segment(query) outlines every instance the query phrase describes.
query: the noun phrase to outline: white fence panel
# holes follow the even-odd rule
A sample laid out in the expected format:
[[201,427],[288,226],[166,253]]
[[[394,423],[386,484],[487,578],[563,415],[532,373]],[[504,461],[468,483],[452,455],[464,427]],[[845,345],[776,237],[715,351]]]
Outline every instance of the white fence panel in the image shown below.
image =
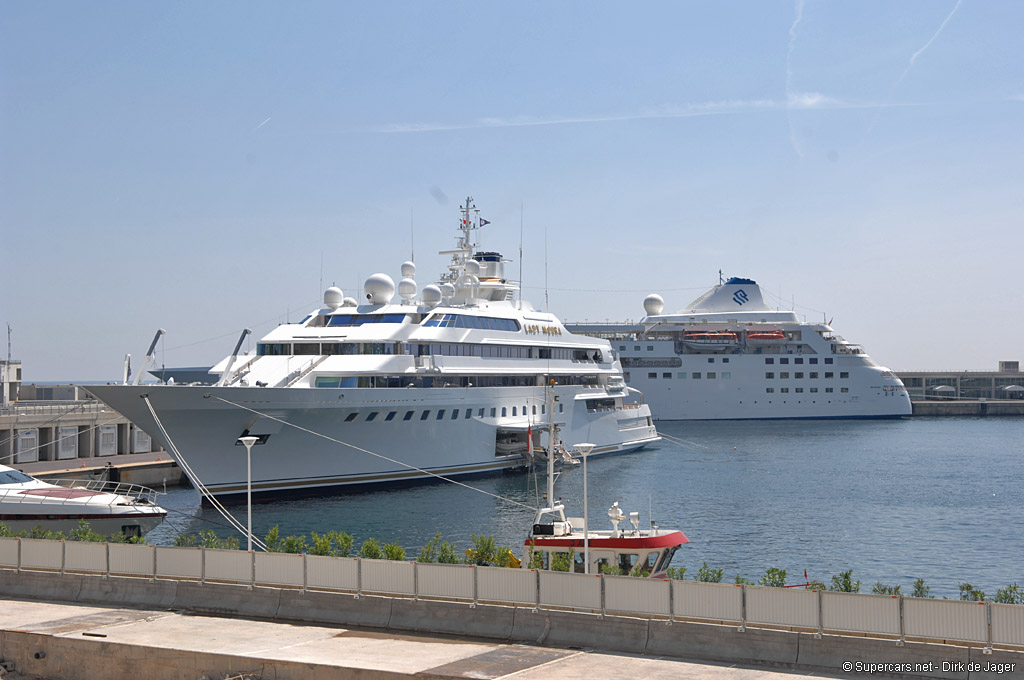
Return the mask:
[[303,555],[299,554],[279,553],[266,553],[260,552],[255,554],[256,581],[262,584],[292,586],[303,586]]
[[484,601],[527,604],[535,604],[537,596],[537,571],[533,570],[495,567],[475,567],[476,571],[478,592],[478,599]]
[[588,575],[560,572],[540,571],[540,605],[558,606],[599,610],[601,606],[601,577],[597,575]]
[[0,566],[14,568],[18,566],[18,543],[19,539],[11,537],[2,537],[0,540]]
[[419,596],[444,597],[466,599],[472,599],[474,595],[474,575],[477,567],[470,565],[419,563],[416,565],[417,575],[417,588]]
[[153,576],[154,570],[154,547],[147,545],[108,543],[110,555],[110,573],[146,576]]
[[366,592],[374,592],[411,595],[415,594],[414,582],[413,563],[396,561],[362,559],[362,590]]
[[675,617],[682,617],[721,620],[742,621],[742,588],[734,585],[685,581],[678,581],[673,584],[674,612]]
[[670,615],[670,584],[667,580],[622,576],[604,576],[605,584],[605,609],[609,611],[663,615]]
[[746,595],[747,621],[751,623],[818,628],[818,595],[815,591],[756,586],[747,586]]
[[1024,646],[1024,606],[1007,604],[995,603],[991,604],[992,630],[993,643],[997,643],[1013,645]]
[[952,601],[917,598],[904,598],[905,636],[910,637],[920,637],[983,642],[987,641],[987,620],[985,604],[976,602]]
[[22,543],[22,568],[58,570],[61,568],[62,552],[62,542],[57,540],[35,539],[23,538]]
[[246,551],[213,549],[206,549],[205,554],[205,579],[210,580],[215,580],[239,582],[250,582],[252,575],[252,554]]
[[356,591],[358,586],[358,578],[359,560],[355,558],[349,558],[307,555],[307,586],[311,588],[335,590],[345,590]]
[[65,544],[65,571],[106,573],[107,567],[107,546],[103,543],[70,541]]
[[847,631],[899,635],[899,600],[895,597],[880,595],[834,592],[822,592],[822,616],[824,629],[836,631]]
[[200,579],[202,575],[202,568],[203,556],[201,548],[179,547],[169,547],[159,546],[155,548],[156,552],[157,576],[173,578],[189,578]]

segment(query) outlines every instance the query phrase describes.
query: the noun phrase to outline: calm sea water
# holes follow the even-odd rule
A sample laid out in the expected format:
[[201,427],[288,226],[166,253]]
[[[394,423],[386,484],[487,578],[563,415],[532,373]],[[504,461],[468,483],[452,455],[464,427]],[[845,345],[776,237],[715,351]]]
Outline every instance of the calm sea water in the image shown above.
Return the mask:
[[[800,583],[805,569],[811,579],[824,581],[849,568],[867,591],[874,583],[901,584],[908,593],[915,578],[923,577],[934,595],[957,597],[957,582],[968,582],[990,594],[1011,582],[1024,583],[1024,418],[995,418],[924,418],[890,421],[820,421],[661,423],[659,430],[687,443],[664,442],[636,453],[588,461],[588,492],[592,527],[605,527],[607,507],[617,499],[624,511],[640,511],[642,526],[647,526],[651,513],[662,528],[680,528],[692,541],[678,552],[672,565],[688,567],[690,579],[703,562],[725,570],[725,581],[738,574],[756,581],[769,566],[788,570],[788,583]],[[437,532],[464,550],[474,535],[490,535],[519,553],[533,511],[458,486],[440,483],[408,488],[254,505],[253,530],[260,537],[277,524],[283,535],[344,530],[360,541],[370,537],[404,546],[411,557]],[[212,529],[224,537],[232,532],[216,511],[200,507],[196,490],[172,490],[162,502],[171,511],[168,520],[149,535],[155,544],[171,544],[176,534]],[[471,480],[473,487],[535,507],[538,503],[532,474],[513,473]],[[569,516],[582,516],[583,474],[578,467],[562,473],[555,492],[566,501]],[[231,508],[244,524],[244,505]]]

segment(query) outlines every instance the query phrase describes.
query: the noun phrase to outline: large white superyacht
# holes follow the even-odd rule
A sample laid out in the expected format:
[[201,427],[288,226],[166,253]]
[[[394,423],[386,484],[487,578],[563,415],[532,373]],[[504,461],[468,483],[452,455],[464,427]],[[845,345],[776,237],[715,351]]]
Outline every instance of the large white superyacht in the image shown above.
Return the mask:
[[[517,284],[504,276],[505,259],[497,252],[478,252],[473,233],[487,223],[469,198],[461,208],[457,245],[441,282],[418,290],[413,262],[404,263],[398,288],[389,276],[375,273],[365,281],[362,305],[333,286],[324,293],[324,305],[299,322],[282,324],[259,340],[254,351],[239,355],[244,333],[233,353],[210,370],[221,376],[215,385],[94,385],[85,388],[180,455],[197,478],[215,496],[234,501],[247,490],[246,443],[251,446],[252,494],[266,498],[298,493],[319,493],[330,487],[414,482],[440,475],[449,477],[490,472],[524,465],[547,446],[548,428],[553,421],[557,443],[595,442],[594,455],[632,451],[659,440],[648,405],[625,384],[619,360],[607,340],[569,333],[559,319],[516,298]],[[555,407],[549,409],[545,396],[552,389]]]
[[753,280],[733,277],[709,290],[680,312],[664,313],[664,300],[655,293],[644,299],[645,316],[637,324],[567,324],[571,331],[609,339],[620,356],[626,383],[642,392],[656,420],[770,419],[780,418],[893,418],[911,415],[911,400],[901,380],[890,370],[876,364],[860,346],[848,342],[834,332],[830,324],[800,321],[794,311],[774,310],[763,301],[760,287]]

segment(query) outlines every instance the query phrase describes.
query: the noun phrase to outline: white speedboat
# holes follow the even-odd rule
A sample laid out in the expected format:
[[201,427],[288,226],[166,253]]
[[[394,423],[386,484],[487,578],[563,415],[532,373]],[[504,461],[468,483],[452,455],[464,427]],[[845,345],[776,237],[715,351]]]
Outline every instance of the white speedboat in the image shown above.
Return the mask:
[[418,290],[413,262],[403,263],[399,285],[383,273],[367,278],[360,303],[333,287],[324,292],[324,305],[299,322],[281,325],[259,340],[253,353],[238,355],[238,350],[211,369],[219,378],[215,385],[91,385],[84,388],[161,441],[215,497],[241,501],[247,490],[246,452],[239,439],[251,436],[252,493],[264,498],[373,484],[396,484],[497,471],[524,465],[529,457],[531,430],[548,419],[544,388],[552,380],[557,400],[553,416],[564,441],[594,441],[596,456],[632,451],[659,440],[648,406],[624,384],[621,366],[608,341],[569,333],[557,317],[516,299],[517,284],[507,279],[499,252],[477,252],[473,233],[487,223],[469,198],[461,210],[457,244],[441,283]]
[[0,465],[0,521],[15,531],[30,530],[37,527],[67,534],[79,527],[81,520],[85,520],[93,531],[106,535],[122,533],[129,537],[143,535],[165,519],[167,512],[156,503],[156,492],[148,488],[120,483],[89,480],[54,480],[46,482],[6,466]]
[[610,340],[619,354],[627,383],[642,392],[656,420],[774,419],[779,418],[893,418],[911,415],[911,400],[901,380],[890,370],[875,363],[861,348],[837,335],[829,323],[801,322],[794,311],[774,310],[763,301],[760,287],[752,279],[732,278],[714,287],[678,313],[664,313],[664,303],[660,295],[649,295],[644,301],[645,317],[637,324],[567,324],[570,330]]

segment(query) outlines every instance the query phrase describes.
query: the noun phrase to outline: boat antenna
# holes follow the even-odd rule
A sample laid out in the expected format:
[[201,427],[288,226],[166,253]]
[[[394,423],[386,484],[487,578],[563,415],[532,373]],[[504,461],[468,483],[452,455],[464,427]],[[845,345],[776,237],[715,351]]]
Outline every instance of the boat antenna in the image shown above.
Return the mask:
[[521,216],[520,233],[519,256],[519,307],[522,308],[523,273],[523,214],[524,210],[523,203],[521,199]]
[[724,282],[723,273],[721,269],[720,268],[718,272],[719,274],[719,283],[721,286]]

